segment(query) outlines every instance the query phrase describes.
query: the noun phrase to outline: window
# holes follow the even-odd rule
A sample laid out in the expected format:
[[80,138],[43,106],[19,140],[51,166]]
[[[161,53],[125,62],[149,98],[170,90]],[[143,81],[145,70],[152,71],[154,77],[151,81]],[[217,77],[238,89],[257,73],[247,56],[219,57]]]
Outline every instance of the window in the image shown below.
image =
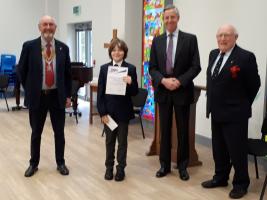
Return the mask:
[[[86,22],[88,23],[83,23],[75,24],[75,36],[76,40],[75,44],[76,50],[76,62],[82,62],[86,65],[84,66],[91,67],[92,65],[92,23],[90,22]],[[88,98],[86,87],[82,87],[84,88],[80,88],[79,93],[79,97],[83,98],[87,100]]]

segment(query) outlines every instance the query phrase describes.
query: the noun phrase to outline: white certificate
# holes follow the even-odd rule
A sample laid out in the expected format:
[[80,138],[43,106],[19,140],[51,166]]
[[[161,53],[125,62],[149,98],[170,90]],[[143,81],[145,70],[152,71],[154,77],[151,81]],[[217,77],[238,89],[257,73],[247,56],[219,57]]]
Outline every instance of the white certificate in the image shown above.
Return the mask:
[[123,80],[123,76],[124,77],[128,75],[128,68],[126,67],[117,67],[109,66],[108,69],[106,85],[106,94],[119,95],[125,95],[126,93],[126,84]]
[[112,131],[116,128],[118,127],[117,123],[112,119],[110,115],[107,115],[108,119],[109,119],[108,123],[105,124],[110,128],[111,132]]

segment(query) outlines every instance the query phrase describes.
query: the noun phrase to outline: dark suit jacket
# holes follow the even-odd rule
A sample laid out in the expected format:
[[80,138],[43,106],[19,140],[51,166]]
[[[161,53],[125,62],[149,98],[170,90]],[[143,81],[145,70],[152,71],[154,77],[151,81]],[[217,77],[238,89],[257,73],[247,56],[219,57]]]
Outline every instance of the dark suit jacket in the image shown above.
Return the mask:
[[[194,87],[193,80],[198,74],[201,70],[200,63],[199,54],[196,36],[185,32],[179,31],[173,71],[173,77],[177,78],[181,83],[181,87],[171,93],[175,99],[175,104],[180,105],[187,105],[193,102],[194,91]],[[156,102],[163,103],[170,101],[170,91],[165,88],[161,83],[162,77],[169,77],[166,73],[166,51],[167,37],[166,33],[154,38],[152,44],[150,57],[149,68],[150,75],[151,75],[155,92],[154,93],[154,97]]]
[[[260,78],[258,74],[256,59],[253,53],[245,50],[236,45],[233,50],[231,54],[215,80],[211,80],[211,69],[220,51],[217,49],[211,51],[209,57],[209,65],[207,71],[207,111],[206,116],[209,117],[210,112],[213,119],[217,121],[225,122],[229,122],[247,120],[251,115],[251,106],[258,91],[260,86]],[[234,68],[238,69],[238,71],[234,73]]]
[[[40,101],[42,87],[43,73],[43,66],[41,44],[41,37],[30,41],[24,42],[18,66],[18,75],[23,86],[25,91],[25,102],[27,102],[27,107],[33,109],[38,108]],[[55,39],[56,63],[56,86],[58,90],[58,97],[60,108],[65,108],[66,98],[71,96],[71,69],[69,53],[69,48],[63,43]]]
[[135,66],[132,65],[124,61],[122,64],[123,67],[127,67],[128,69],[128,75],[131,76],[132,80],[132,84],[130,85],[127,84],[126,90],[126,94],[125,96],[119,95],[113,95],[105,94],[106,88],[107,74],[108,70],[108,66],[113,66],[112,62],[102,65],[100,71],[98,82],[97,103],[97,105],[98,111],[101,117],[108,114],[116,121],[119,122],[127,122],[131,119],[134,118],[133,105],[132,106],[131,96],[135,96],[138,92],[138,87],[136,70]]
[[264,119],[261,130],[261,132],[263,136],[266,135],[267,135],[267,116],[265,116]]

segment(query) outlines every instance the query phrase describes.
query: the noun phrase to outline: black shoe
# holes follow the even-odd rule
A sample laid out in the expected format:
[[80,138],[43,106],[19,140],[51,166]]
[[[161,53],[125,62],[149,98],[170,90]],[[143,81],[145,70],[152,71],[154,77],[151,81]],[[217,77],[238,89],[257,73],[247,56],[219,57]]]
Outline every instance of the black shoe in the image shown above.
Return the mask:
[[115,177],[115,181],[123,181],[125,177],[125,173],[124,170],[117,170]]
[[156,177],[159,178],[166,176],[169,172],[170,174],[170,169],[168,168],[161,167],[156,173]]
[[35,166],[30,165],[25,172],[24,176],[26,177],[30,177],[34,175],[34,174],[38,169],[38,167],[33,167]]
[[69,175],[69,171],[65,164],[61,164],[63,165],[59,165],[58,164],[57,169],[61,175]]
[[230,198],[235,199],[239,199],[243,197],[243,196],[247,194],[247,189],[245,189],[238,187],[239,188],[234,188],[230,191],[229,196]]
[[112,180],[113,178],[113,169],[106,169],[105,176],[104,175],[105,180]]
[[220,187],[224,187],[228,186],[228,182],[227,181],[225,182],[219,182],[213,179],[210,180],[202,182],[202,187],[207,188],[213,188]]
[[190,178],[188,173],[186,169],[182,170],[179,170],[179,175],[181,180],[186,181],[190,179],[188,178]]

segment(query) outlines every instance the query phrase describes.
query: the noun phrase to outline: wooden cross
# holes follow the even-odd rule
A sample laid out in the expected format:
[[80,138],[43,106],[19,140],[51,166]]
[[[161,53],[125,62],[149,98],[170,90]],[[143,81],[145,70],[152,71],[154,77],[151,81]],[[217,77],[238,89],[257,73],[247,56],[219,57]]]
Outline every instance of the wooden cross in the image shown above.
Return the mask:
[[[113,29],[113,35],[112,39],[116,39],[117,37],[117,29]],[[110,43],[104,43],[104,48],[109,48]]]

